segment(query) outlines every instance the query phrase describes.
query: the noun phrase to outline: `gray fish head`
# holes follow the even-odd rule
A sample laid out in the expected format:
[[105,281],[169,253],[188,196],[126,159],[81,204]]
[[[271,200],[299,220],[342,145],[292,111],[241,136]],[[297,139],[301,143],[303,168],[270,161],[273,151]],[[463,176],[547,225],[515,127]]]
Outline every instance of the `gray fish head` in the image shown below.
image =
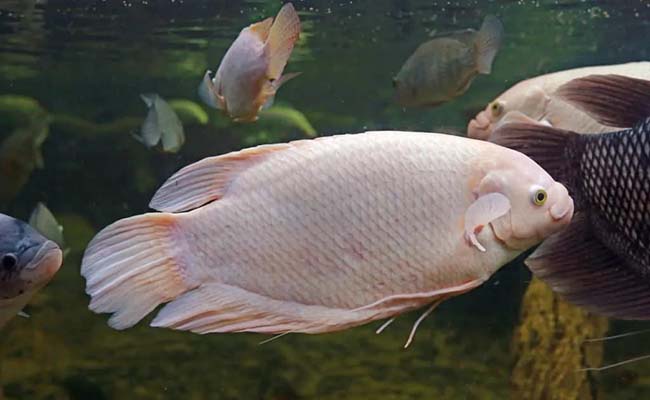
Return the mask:
[[0,213],[0,299],[9,299],[37,290],[48,282],[60,268],[62,261],[62,253],[58,245],[44,237],[26,223]]

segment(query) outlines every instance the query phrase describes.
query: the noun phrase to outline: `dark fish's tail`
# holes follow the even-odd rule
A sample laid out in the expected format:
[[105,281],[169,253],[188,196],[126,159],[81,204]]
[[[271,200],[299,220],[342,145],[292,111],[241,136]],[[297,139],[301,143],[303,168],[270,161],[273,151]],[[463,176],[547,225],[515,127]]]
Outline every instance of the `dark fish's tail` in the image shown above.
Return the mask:
[[532,272],[568,301],[593,312],[622,319],[650,319],[650,282],[631,266],[626,265],[626,261],[604,245],[596,236],[588,217],[584,214],[577,214],[567,228],[545,240],[525,262]]
[[572,80],[562,86],[556,91],[556,95],[571,103],[591,116],[602,124],[617,127],[631,127],[640,121],[650,116],[650,81],[618,75],[592,75]]
[[575,173],[580,170],[574,164],[578,162],[574,155],[579,139],[579,134],[570,131],[557,129],[545,125],[533,123],[508,123],[500,126],[491,134],[489,141],[518,151],[530,157],[549,173],[554,179],[567,185],[570,192]]

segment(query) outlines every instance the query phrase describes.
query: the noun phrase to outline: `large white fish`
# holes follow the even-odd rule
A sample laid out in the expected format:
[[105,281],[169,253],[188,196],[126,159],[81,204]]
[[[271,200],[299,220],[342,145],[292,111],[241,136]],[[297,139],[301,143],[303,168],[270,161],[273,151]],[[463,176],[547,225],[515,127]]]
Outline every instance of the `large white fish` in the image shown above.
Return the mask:
[[491,134],[499,123],[504,121],[533,123],[540,122],[558,129],[564,129],[579,132],[599,133],[620,130],[616,128],[599,123],[596,119],[555,94],[556,90],[562,85],[574,79],[594,74],[614,74],[643,79],[650,79],[650,62],[634,62],[624,64],[587,67],[561,71],[532,78],[518,83],[500,95],[490,103],[469,122],[467,129],[467,135],[472,138],[489,140]]
[[23,308],[37,291],[47,284],[58,270],[62,262],[62,252],[56,243],[45,238],[27,224],[0,213],[0,329],[11,319],[20,313]]
[[81,271],[87,282],[86,291],[91,297],[90,310],[113,314],[108,323],[116,329],[130,328],[161,303],[167,303],[151,325],[203,333],[252,331],[266,333],[302,332],[313,333],[333,331],[396,315],[458,295],[479,286],[509,260],[568,224],[573,214],[573,202],[565,188],[525,155],[487,142],[441,134],[383,131],[266,145],[201,160],[180,170],[159,189],[149,205],[163,213],[151,213],[120,220],[96,235],[85,252]]
[[257,120],[259,111],[271,105],[275,95],[280,86],[299,74],[295,73],[282,75],[284,69],[299,36],[301,27],[299,18],[291,3],[287,3],[281,8],[275,20],[271,17],[244,28],[225,54],[214,77],[211,79],[211,71],[207,70],[199,89],[199,96],[207,105],[222,110],[234,120],[238,122],[249,122]]

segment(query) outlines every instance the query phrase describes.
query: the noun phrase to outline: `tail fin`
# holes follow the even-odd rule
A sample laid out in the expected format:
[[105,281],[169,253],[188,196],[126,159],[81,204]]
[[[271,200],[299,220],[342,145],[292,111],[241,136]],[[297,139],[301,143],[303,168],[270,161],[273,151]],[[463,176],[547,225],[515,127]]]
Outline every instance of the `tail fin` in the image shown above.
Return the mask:
[[531,158],[550,174],[554,179],[566,184],[571,182],[569,174],[579,170],[572,164],[576,161],[570,154],[579,138],[579,134],[569,131],[557,129],[541,124],[517,123],[510,123],[502,125],[495,130],[490,137],[490,141],[500,145],[520,152]]
[[482,25],[477,35],[475,44],[477,49],[477,68],[479,73],[486,74],[490,74],[493,61],[501,45],[504,33],[504,28],[502,23],[497,17],[490,15],[486,16]]
[[594,228],[585,214],[577,214],[566,229],[546,239],[525,262],[534,274],[545,282],[566,300],[593,312],[620,319],[650,319],[650,284],[638,271],[610,249],[594,235]]
[[592,75],[572,80],[560,87],[555,93],[561,97],[587,113],[602,124],[617,127],[631,127],[640,121],[650,116],[650,81],[623,76],[610,74],[611,75]]
[[268,72],[269,77],[273,79],[279,79],[290,56],[295,43],[299,36],[301,28],[300,20],[292,4],[288,3],[282,7],[274,21],[270,31],[267,43],[270,60]]
[[83,257],[81,273],[86,278],[86,292],[91,296],[90,309],[98,313],[114,313],[108,323],[114,329],[123,329],[133,326],[160,304],[169,301],[198,286],[193,280],[183,256],[183,246],[175,240],[176,219],[173,215],[162,213],[158,214],[146,214],[120,220],[101,231],[90,243]]

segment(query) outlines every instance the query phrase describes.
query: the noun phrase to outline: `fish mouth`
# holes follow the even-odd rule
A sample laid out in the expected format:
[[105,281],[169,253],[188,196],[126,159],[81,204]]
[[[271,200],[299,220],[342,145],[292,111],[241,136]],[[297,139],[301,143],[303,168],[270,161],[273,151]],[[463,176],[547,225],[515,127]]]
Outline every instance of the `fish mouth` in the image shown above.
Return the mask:
[[488,140],[490,135],[492,131],[491,126],[491,121],[486,115],[485,111],[481,111],[476,117],[469,122],[467,129],[467,133],[468,137],[475,139],[484,140]]
[[569,222],[572,218],[574,211],[574,202],[569,196],[567,201],[559,202],[555,203],[549,210],[549,213],[552,219],[557,222]]
[[25,267],[25,272],[36,273],[40,276],[45,277],[48,279],[54,275],[57,272],[61,265],[63,257],[62,252],[58,245],[54,241],[46,240],[37,251],[31,262]]

